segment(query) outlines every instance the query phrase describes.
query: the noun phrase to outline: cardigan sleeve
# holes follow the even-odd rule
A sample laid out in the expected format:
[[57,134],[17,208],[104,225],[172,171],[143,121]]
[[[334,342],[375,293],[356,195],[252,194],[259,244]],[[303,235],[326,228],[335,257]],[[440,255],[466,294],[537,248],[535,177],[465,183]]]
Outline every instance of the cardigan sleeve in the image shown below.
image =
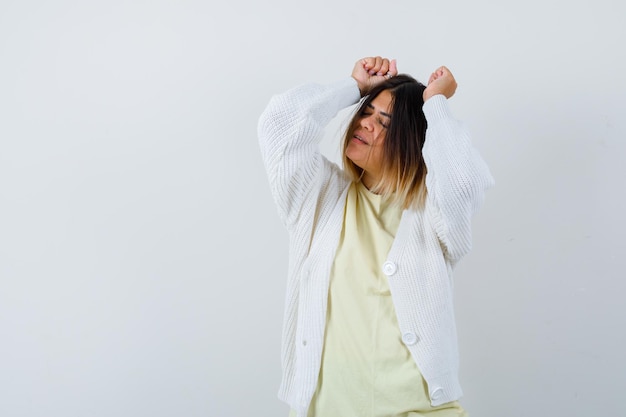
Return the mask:
[[329,85],[306,84],[272,97],[258,122],[258,135],[260,147],[272,194],[283,223],[289,225],[296,221],[306,195],[311,189],[314,179],[322,174],[328,165],[321,153],[318,146],[324,128],[340,110],[357,102],[360,96],[356,81],[351,77]]
[[426,185],[428,194],[426,207],[445,254],[454,266],[471,248],[471,218],[482,204],[485,191],[493,185],[494,181],[488,167],[471,143],[470,136],[465,126],[453,117],[445,96],[437,95],[427,100],[423,108],[428,124],[425,143],[423,149],[423,155],[427,168]]

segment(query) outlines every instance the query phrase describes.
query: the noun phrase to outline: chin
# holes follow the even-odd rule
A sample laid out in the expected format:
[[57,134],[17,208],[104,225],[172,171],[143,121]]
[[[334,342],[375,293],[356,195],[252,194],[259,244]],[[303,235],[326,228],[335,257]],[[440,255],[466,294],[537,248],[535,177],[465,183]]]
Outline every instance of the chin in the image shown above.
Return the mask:
[[362,167],[360,163],[358,162],[358,158],[353,158],[348,151],[345,155],[348,160],[349,160],[357,166],[362,169]]
[[346,150],[345,153],[345,157],[351,161],[356,165],[362,168],[360,163],[358,162],[363,160],[363,158],[359,157],[361,152],[359,152],[359,149],[354,149],[354,145],[349,145]]

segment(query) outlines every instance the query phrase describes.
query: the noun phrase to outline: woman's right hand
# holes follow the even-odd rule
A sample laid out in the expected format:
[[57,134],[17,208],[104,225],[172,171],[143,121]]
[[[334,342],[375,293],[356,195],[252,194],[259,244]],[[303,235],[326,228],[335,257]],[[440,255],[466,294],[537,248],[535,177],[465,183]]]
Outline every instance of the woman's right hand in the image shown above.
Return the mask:
[[356,80],[362,97],[368,94],[371,89],[385,80],[398,74],[397,68],[395,60],[391,60],[379,56],[375,57],[366,57],[356,62],[351,76]]

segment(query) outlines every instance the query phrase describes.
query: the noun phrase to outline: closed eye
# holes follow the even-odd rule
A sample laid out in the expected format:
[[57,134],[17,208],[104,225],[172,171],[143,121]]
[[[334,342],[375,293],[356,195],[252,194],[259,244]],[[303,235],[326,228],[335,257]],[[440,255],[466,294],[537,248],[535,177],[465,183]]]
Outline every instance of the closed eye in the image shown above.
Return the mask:
[[[389,126],[389,124],[384,121],[384,119],[380,118],[377,118],[377,121],[383,128],[387,129]],[[361,114],[362,117],[368,117],[372,115],[374,113],[364,111]]]

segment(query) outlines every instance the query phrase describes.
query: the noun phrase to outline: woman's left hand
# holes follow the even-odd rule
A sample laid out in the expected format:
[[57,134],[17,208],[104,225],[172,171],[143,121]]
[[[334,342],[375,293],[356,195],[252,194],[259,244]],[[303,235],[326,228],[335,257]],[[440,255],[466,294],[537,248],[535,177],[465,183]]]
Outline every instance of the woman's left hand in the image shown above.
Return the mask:
[[427,88],[423,92],[424,103],[431,97],[435,95],[442,94],[448,99],[454,95],[457,87],[457,83],[454,77],[448,68],[444,66],[441,66],[430,75]]

